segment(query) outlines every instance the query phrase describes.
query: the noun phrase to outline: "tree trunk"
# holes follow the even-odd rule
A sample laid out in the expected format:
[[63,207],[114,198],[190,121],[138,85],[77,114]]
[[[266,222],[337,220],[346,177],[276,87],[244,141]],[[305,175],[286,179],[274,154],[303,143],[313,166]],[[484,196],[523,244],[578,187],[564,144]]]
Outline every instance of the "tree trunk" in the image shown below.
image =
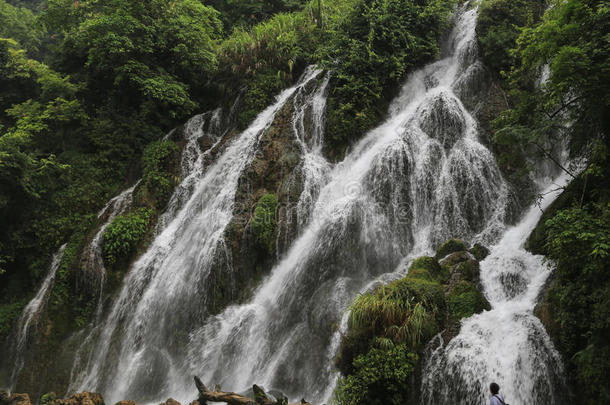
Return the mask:
[[[296,404],[288,404],[286,397],[275,400],[271,400],[260,387],[254,384],[253,389],[255,398],[250,398],[233,392],[213,391],[209,390],[196,375],[194,378],[196,386],[199,392],[199,401],[200,405],[205,405],[207,401],[216,402],[224,402],[230,405],[298,405]],[[311,404],[302,399],[300,404],[311,405]]]

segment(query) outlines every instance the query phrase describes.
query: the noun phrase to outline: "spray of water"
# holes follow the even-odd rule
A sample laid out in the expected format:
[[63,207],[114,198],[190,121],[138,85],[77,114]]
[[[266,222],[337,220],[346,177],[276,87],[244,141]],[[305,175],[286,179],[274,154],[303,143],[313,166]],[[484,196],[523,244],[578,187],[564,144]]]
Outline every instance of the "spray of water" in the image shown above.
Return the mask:
[[27,345],[32,335],[33,328],[39,327],[40,315],[46,307],[55,279],[56,273],[60,265],[66,245],[64,243],[53,256],[46,276],[36,295],[32,298],[24,309],[17,323],[16,332],[10,351],[12,358],[12,369],[9,381],[9,389],[14,388],[25,361],[24,356]]

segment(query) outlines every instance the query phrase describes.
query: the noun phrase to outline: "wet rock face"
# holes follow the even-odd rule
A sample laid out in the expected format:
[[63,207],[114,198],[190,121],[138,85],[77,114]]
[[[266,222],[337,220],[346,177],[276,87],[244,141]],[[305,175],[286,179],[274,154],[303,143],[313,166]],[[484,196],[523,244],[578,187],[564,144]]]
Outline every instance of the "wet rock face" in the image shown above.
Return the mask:
[[429,136],[439,141],[446,150],[450,150],[458,139],[462,138],[464,132],[466,128],[466,123],[458,101],[455,97],[451,97],[442,93],[437,95],[432,103],[426,105],[421,111],[418,118],[420,128]]
[[[272,125],[261,137],[258,148],[258,153],[249,166],[245,168],[239,180],[235,198],[233,217],[225,232],[226,247],[232,260],[233,273],[230,278],[225,274],[212,275],[217,293],[211,304],[211,311],[216,312],[229,302],[241,298],[247,288],[264,273],[264,269],[270,267],[274,255],[259,246],[252,234],[250,227],[251,217],[258,201],[264,194],[271,193],[276,195],[278,202],[278,209],[274,218],[277,223],[278,243],[281,251],[283,245],[282,240],[291,239],[296,235],[286,235],[291,231],[288,225],[297,221],[289,209],[291,202],[297,201],[301,191],[299,179],[295,169],[300,161],[300,148],[295,139],[291,123],[293,107],[293,100],[289,100],[283,108],[278,112]],[[213,266],[220,270],[224,266]]]

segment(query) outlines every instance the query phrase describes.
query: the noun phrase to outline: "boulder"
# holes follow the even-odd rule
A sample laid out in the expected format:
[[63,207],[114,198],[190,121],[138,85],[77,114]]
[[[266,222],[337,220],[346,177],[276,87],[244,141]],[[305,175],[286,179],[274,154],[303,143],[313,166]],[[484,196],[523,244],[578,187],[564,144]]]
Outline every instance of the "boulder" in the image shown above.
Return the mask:
[[440,245],[436,252],[435,257],[438,261],[451,253],[462,251],[468,251],[466,244],[462,240],[458,239],[451,239]]
[[164,402],[159,405],[181,405],[180,402],[179,402],[172,398],[169,398]]
[[[50,403],[50,405],[104,405],[104,400],[101,394],[97,393],[85,392],[76,393],[66,398],[56,400]],[[133,404],[133,401],[130,402]]]
[[32,405],[28,394],[11,394],[7,391],[0,391],[0,405]]

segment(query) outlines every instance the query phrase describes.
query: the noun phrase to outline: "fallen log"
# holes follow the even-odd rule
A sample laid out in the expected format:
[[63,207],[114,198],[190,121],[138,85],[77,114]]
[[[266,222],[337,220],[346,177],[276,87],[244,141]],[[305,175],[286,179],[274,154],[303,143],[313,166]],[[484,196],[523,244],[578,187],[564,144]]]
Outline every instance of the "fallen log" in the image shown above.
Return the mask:
[[274,400],[269,398],[262,388],[253,384],[254,399],[237,393],[212,390],[208,389],[196,375],[194,378],[196,386],[199,392],[199,397],[198,401],[200,405],[206,405],[207,401],[214,402],[224,402],[230,405],[312,405],[303,399],[301,400],[300,404],[289,404],[286,397],[279,398]]

